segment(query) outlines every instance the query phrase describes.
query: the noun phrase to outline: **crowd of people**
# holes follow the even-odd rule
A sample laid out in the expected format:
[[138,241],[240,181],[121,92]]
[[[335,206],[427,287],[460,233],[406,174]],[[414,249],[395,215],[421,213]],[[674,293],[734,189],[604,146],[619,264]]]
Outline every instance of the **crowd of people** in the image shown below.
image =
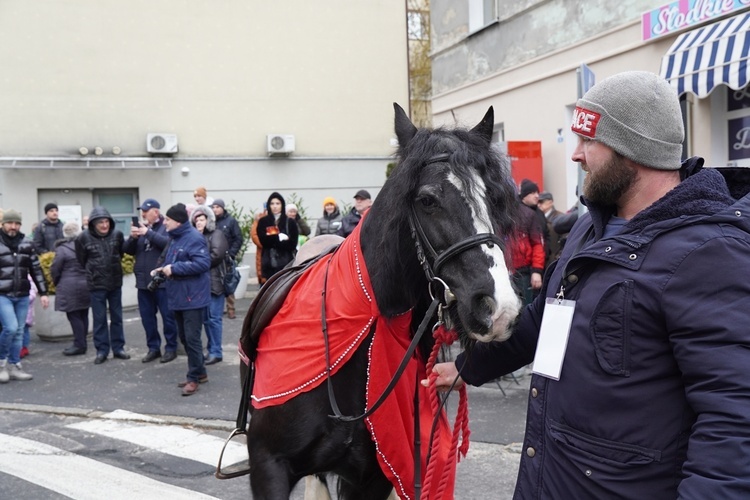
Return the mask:
[[[115,220],[106,208],[97,205],[85,218],[83,224],[60,221],[58,204],[49,203],[44,207],[45,217],[34,225],[28,236],[20,232],[21,215],[14,210],[0,211],[0,324],[3,328],[0,338],[0,383],[34,378],[22,366],[20,360],[28,353],[35,295],[47,307],[47,287],[41,270],[39,255],[54,251],[50,274],[56,297],[53,309],[66,313],[74,341],[62,353],[66,356],[80,356],[88,353],[89,311],[92,315],[94,363],[101,366],[111,357],[124,360],[130,359],[124,333],[122,295],[123,278],[122,257],[132,255],[139,314],[148,350],[141,362],[169,363],[177,358],[181,346],[189,360],[186,379],[178,384],[184,396],[192,395],[208,380],[206,367],[223,361],[222,335],[224,314],[230,319],[236,319],[234,296],[225,286],[225,276],[235,265],[244,242],[239,222],[227,211],[224,200],[210,197],[205,187],[197,187],[193,193],[194,203],[173,205],[164,214],[159,200],[148,198],[139,205],[140,217],[133,217],[127,236],[116,227]],[[265,211],[256,217],[251,232],[252,239],[258,246],[258,280],[260,284],[293,260],[297,250],[311,235],[311,226],[294,203],[287,203],[281,193],[273,192],[268,199]],[[369,192],[360,189],[355,195],[352,210],[343,217],[334,198],[326,197],[315,234],[349,235],[371,203]],[[21,276],[21,282],[10,278]]]

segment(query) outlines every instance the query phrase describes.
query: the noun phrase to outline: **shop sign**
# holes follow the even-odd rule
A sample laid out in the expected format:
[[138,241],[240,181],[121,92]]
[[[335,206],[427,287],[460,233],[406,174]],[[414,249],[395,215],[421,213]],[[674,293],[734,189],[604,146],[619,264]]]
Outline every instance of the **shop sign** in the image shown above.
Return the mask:
[[750,116],[728,120],[728,160],[738,160],[750,158]]
[[645,12],[642,16],[642,40],[646,41],[685,29],[722,16],[745,9],[750,5],[750,0],[676,0],[653,10]]

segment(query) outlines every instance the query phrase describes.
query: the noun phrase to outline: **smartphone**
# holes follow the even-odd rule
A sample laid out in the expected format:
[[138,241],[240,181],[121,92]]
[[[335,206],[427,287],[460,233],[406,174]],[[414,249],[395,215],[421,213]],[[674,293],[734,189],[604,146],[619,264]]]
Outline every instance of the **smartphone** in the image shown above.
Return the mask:
[[140,222],[139,217],[135,216],[131,216],[132,226],[136,227],[140,227]]
[[266,228],[266,235],[277,235],[279,234],[279,230],[277,226],[270,226]]

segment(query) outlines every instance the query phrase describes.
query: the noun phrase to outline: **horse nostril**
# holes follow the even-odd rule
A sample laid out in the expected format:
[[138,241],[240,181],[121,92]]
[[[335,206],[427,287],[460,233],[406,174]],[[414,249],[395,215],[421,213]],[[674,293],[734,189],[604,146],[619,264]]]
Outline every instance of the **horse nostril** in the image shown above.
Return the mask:
[[491,296],[482,294],[476,294],[472,299],[472,315],[479,320],[487,329],[492,329],[493,321],[492,317],[496,309],[496,302]]

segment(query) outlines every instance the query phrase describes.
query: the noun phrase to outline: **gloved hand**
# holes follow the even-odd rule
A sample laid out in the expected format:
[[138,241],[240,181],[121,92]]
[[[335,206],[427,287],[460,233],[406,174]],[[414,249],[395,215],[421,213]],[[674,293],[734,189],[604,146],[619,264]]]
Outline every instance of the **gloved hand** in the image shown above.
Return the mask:
[[283,233],[279,233],[278,235],[280,243],[281,242],[289,240],[289,238],[287,234]]

